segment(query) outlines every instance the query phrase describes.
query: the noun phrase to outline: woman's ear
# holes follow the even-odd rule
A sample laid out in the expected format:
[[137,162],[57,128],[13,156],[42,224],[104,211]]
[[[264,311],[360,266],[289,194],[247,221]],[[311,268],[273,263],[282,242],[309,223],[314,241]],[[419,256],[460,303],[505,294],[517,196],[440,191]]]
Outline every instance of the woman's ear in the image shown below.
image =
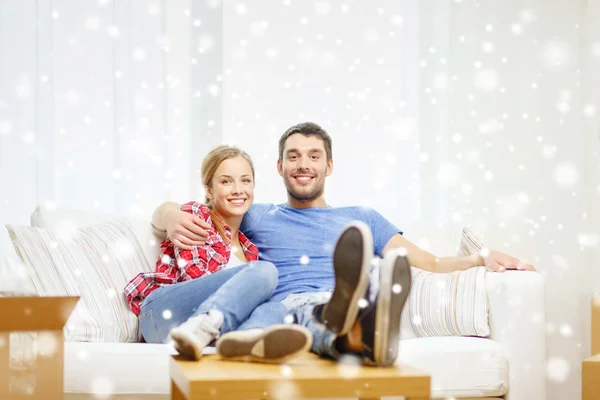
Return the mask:
[[210,187],[205,185],[204,187],[206,195],[206,197],[210,200],[214,199],[213,198],[213,196],[212,189]]

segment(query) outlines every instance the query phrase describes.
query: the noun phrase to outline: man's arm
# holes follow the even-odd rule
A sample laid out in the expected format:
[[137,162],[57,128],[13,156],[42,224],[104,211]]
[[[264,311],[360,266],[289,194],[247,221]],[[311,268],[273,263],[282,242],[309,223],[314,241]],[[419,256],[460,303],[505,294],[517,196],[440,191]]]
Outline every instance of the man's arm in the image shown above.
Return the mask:
[[172,241],[174,245],[181,249],[190,250],[195,246],[203,246],[208,236],[207,230],[211,228],[206,222],[196,215],[181,211],[179,204],[172,202],[165,202],[158,207],[153,213],[152,218],[152,225],[156,236],[165,238],[167,237]]
[[407,256],[412,266],[428,271],[434,272],[445,273],[462,270],[478,266],[484,266],[491,271],[502,272],[508,269],[530,270],[535,271],[532,265],[522,263],[519,259],[510,256],[496,251],[482,251],[482,253],[469,256],[459,257],[437,257],[413,244],[409,241],[399,234],[395,234],[388,242],[383,250],[384,254],[391,249],[398,248],[403,248],[407,251]]
[[173,202],[165,202],[158,207],[153,213],[152,218],[152,225],[155,230],[155,234],[163,234],[166,239],[167,231],[165,221],[165,217],[168,212],[169,211],[174,209],[179,211],[181,206],[177,203]]

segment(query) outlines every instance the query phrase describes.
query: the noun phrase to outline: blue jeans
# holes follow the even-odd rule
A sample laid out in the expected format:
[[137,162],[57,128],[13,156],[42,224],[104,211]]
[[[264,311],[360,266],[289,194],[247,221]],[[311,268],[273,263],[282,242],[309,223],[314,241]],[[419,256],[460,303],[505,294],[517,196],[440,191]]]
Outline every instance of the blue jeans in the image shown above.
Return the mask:
[[161,287],[150,293],[142,303],[139,317],[141,333],[147,343],[166,343],[170,330],[186,321],[189,317],[205,313],[212,309],[216,309],[223,313],[224,319],[220,333],[255,328],[263,328],[276,324],[283,323],[287,310],[280,302],[264,302],[272,296],[278,281],[278,271],[273,264],[263,261],[253,261],[242,266],[222,270],[213,274],[187,281]]
[[295,316],[295,322],[299,325],[306,327],[312,334],[313,340],[311,351],[316,354],[321,356],[335,359],[339,359],[341,355],[333,343],[338,336],[326,329],[326,327],[314,320],[312,311],[315,305],[329,302],[328,301],[331,293],[319,292],[314,293],[294,294],[288,296],[283,302],[291,315]]

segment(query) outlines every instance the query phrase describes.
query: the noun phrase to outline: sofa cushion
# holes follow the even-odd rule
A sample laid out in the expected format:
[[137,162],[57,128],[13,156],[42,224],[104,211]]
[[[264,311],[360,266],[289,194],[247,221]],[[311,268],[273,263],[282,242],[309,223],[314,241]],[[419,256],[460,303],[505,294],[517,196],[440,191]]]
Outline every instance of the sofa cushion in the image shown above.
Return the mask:
[[482,267],[472,268],[465,271],[457,271],[450,273],[434,273],[411,267],[412,277],[412,282],[410,294],[401,316],[401,339],[407,339],[421,337],[448,336],[472,336],[487,337],[490,333],[488,318],[488,303],[485,280],[486,269]]
[[401,341],[397,363],[404,363],[431,375],[431,381],[432,397],[480,397],[501,396],[507,393],[508,385],[508,359],[497,342],[489,339],[468,337],[433,337],[411,339]]
[[134,343],[120,343],[66,342],[64,357],[64,393],[94,393],[105,398],[112,394],[170,394],[169,359],[171,355],[178,354],[172,347],[162,344]]
[[484,246],[482,242],[469,228],[465,227],[462,232],[460,246],[457,256],[466,256],[480,253]]
[[62,226],[55,231],[23,226],[7,226],[11,238],[28,271],[28,275],[38,296],[56,296],[79,295],[81,298],[66,324],[64,330],[66,340],[80,341],[123,342],[140,341],[138,319],[129,309],[122,290],[130,279],[138,273],[148,269],[148,265],[129,224],[125,221],[117,220],[75,230],[70,226]]
[[83,228],[105,222],[121,219],[126,220],[130,225],[141,247],[149,268],[153,271],[159,256],[159,250],[161,238],[155,237],[151,222],[149,220],[130,218],[111,214],[71,209],[57,209],[40,206],[38,206],[31,215],[30,221],[32,227],[38,227],[53,231],[65,223],[74,228]]
[[[160,344],[130,343],[94,343],[66,342],[65,347],[65,393],[127,394],[137,393],[148,394],[168,394],[170,390],[169,365],[169,356],[177,353],[171,346]],[[502,396],[507,392],[508,360],[501,351],[499,344],[489,339],[458,337],[441,337],[437,338],[420,338],[401,341],[398,363],[404,363],[430,374],[432,378],[432,396],[440,398],[457,397],[481,397]],[[204,353],[214,353],[214,348],[207,348]]]

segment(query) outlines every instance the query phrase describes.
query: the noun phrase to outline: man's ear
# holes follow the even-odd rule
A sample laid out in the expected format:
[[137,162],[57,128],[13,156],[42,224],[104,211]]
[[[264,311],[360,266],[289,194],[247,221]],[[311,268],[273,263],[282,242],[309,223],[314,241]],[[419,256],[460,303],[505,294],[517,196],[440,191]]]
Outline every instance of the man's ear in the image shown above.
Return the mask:
[[280,176],[283,177],[283,169],[282,162],[281,160],[277,160],[277,170]]
[[333,160],[329,160],[327,163],[326,174],[326,176],[330,176],[333,171]]

